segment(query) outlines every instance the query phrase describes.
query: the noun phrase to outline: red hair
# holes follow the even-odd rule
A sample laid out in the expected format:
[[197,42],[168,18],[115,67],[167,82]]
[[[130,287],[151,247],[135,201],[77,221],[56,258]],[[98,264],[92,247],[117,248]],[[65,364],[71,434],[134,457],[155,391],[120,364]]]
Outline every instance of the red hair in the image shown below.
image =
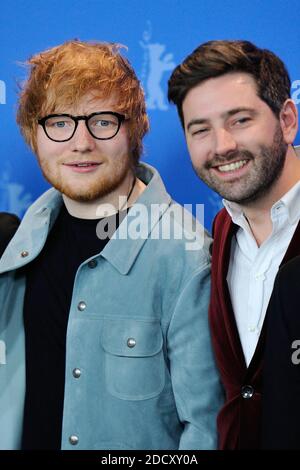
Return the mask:
[[30,68],[29,78],[21,90],[17,115],[17,122],[26,141],[36,153],[36,143],[37,119],[41,118],[48,114],[63,111],[65,107],[76,104],[88,91],[95,91],[98,98],[107,99],[113,95],[116,99],[116,111],[124,114],[129,118],[128,125],[130,146],[134,163],[138,162],[143,149],[142,140],[149,128],[149,124],[146,112],[144,92],[136,75],[128,60],[121,56],[119,50],[122,46],[111,43],[69,41],[61,45],[35,55],[29,59],[26,63]]

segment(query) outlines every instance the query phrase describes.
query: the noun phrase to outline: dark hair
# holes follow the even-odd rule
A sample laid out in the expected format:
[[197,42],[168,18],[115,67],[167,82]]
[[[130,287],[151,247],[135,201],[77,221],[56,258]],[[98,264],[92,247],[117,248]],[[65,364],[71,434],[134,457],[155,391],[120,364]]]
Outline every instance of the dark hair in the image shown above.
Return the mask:
[[179,65],[174,70],[168,82],[168,99],[176,105],[182,125],[184,126],[184,121],[182,109],[182,104],[188,92],[197,85],[208,79],[216,77],[232,72],[244,72],[250,74],[255,80],[257,87],[257,94],[271,109],[278,118],[283,103],[290,97],[290,90],[291,84],[289,75],[283,62],[273,53],[266,49],[260,49],[249,41],[237,40],[233,41],[225,40],[208,41],[197,48]]

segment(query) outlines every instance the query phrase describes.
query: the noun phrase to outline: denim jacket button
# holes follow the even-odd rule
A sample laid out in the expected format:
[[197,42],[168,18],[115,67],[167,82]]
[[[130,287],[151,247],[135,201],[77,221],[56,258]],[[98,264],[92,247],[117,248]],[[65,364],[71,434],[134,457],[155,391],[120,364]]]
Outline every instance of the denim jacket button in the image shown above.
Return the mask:
[[79,440],[77,436],[76,435],[72,435],[69,437],[69,441],[71,445],[77,445]]
[[73,373],[74,378],[79,378],[81,375],[81,370],[79,368],[75,368],[72,373]]
[[130,348],[132,348],[136,346],[136,340],[133,338],[129,338],[127,341],[127,346]]
[[80,301],[77,307],[79,311],[81,311],[85,310],[86,306],[86,303],[84,301]]

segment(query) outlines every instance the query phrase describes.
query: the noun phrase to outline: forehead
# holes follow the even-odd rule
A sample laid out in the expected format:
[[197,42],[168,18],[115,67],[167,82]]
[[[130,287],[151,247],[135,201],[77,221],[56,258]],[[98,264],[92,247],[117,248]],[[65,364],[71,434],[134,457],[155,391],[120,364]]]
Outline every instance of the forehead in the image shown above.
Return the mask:
[[101,92],[94,90],[95,91],[90,91],[82,96],[77,102],[71,105],[66,105],[62,104],[58,104],[55,111],[61,113],[65,113],[77,115],[86,114],[90,114],[97,111],[112,111],[116,110],[117,102],[116,98],[112,95],[108,98],[101,97]]
[[[201,117],[205,118],[215,114],[223,113],[234,108],[251,106],[256,108],[263,105],[268,106],[258,97],[255,80],[251,75],[244,73],[229,73],[219,77],[209,79],[191,89],[187,94],[183,102],[182,108],[185,119],[192,117],[191,115],[197,114],[197,117]],[[201,116],[204,112],[205,116]]]

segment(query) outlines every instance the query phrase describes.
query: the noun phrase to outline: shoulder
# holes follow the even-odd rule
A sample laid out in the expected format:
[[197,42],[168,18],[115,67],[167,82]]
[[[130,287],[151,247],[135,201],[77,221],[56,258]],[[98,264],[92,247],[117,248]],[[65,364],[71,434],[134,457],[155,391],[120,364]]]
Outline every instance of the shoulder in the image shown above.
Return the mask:
[[275,282],[274,289],[278,289],[281,296],[286,296],[287,298],[290,296],[296,296],[298,299],[298,293],[300,286],[300,256],[297,256],[283,265],[279,270]]
[[197,214],[196,219],[188,209],[173,201],[165,213],[162,220],[162,227],[169,227],[170,231],[170,241],[174,250],[178,252],[178,255],[183,257],[187,263],[199,268],[200,265],[207,265],[210,261],[210,247],[212,240],[209,233],[204,227],[201,214]]
[[272,329],[278,321],[285,323],[286,327],[290,330],[291,334],[296,331],[300,331],[299,300],[300,276],[300,255],[288,262],[279,269],[274,284],[273,290],[268,309],[269,313],[269,326],[270,324]]
[[12,229],[15,229],[19,224],[20,223],[20,219],[14,214],[4,212],[0,212],[0,228],[1,234],[6,232],[7,230],[8,232]]
[[0,256],[1,256],[9,242],[13,236],[17,229],[20,223],[19,219],[16,215],[4,212],[0,212]]
[[296,256],[296,257],[290,260],[286,263],[279,269],[278,276],[281,280],[285,280],[287,279],[296,277],[299,281],[300,279],[300,256]]
[[16,227],[16,233],[13,241],[17,243],[23,243],[29,240],[33,231],[38,227],[46,226],[45,223],[48,218],[50,218],[50,229],[58,214],[62,203],[61,194],[56,190],[52,188],[44,193],[34,202],[29,206],[20,223]]
[[[178,204],[172,202],[164,212],[162,216],[149,235],[143,250],[143,257],[147,258],[149,263],[155,263],[154,269],[158,271],[158,278],[162,280],[161,284],[167,293],[171,290],[173,300],[179,296],[182,291],[193,279],[206,280],[210,269],[210,255],[209,248],[212,241],[209,235],[200,222],[196,222],[190,213]],[[157,265],[157,259],[159,259],[159,265]],[[176,291],[177,295],[173,296]]]
[[29,214],[31,214],[29,215],[35,214],[42,210],[46,208],[50,209],[54,209],[58,206],[60,207],[62,200],[62,198],[61,193],[54,188],[50,188],[43,193],[30,205],[25,214],[23,220],[27,218]]

